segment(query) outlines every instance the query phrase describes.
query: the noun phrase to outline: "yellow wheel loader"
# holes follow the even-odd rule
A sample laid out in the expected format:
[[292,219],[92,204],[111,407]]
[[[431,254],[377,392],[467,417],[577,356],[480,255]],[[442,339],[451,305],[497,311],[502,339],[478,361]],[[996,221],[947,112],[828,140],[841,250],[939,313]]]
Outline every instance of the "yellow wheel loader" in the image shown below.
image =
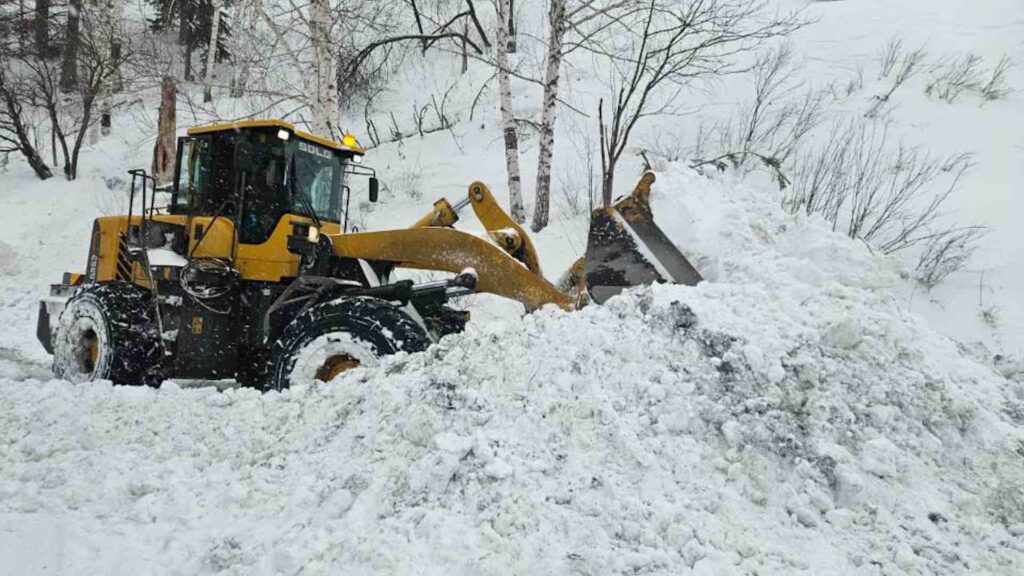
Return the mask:
[[[468,316],[446,305],[449,299],[482,291],[517,300],[531,311],[549,303],[570,310],[592,300],[600,303],[628,286],[658,282],[697,283],[701,277],[652,221],[648,199],[653,174],[644,175],[634,192],[609,208],[594,211],[587,252],[557,287],[544,279],[534,247],[526,232],[502,210],[485,184],[473,181],[459,201],[437,200],[429,213],[406,229],[358,231],[348,224],[349,179],[368,176],[369,201],[377,200],[378,184],[374,170],[361,164],[365,150],[348,134],[341,143],[307,133],[282,120],[258,120],[196,127],[179,139],[175,177],[170,186],[158,189],[151,175],[133,169],[127,214],[95,219],[85,273],[68,273],[40,304],[37,336],[53,357],[57,376],[76,382],[105,378],[120,384],[157,383],[163,379],[230,379],[266,389],[282,389],[294,381],[330,380],[342,372],[400,351],[422,351],[438,338],[462,329]],[[450,272],[448,279],[422,283],[391,278],[396,267]],[[453,227],[468,205],[486,230],[486,237],[460,231]]]

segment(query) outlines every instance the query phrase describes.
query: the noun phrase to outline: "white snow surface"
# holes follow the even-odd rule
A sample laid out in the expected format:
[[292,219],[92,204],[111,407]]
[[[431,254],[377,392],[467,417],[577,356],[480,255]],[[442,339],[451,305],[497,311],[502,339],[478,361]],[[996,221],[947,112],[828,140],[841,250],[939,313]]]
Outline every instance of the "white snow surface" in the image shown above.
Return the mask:
[[1024,574],[1024,383],[998,373],[897,306],[898,265],[808,219],[783,214],[769,195],[728,179],[712,180],[674,166],[660,176],[653,195],[659,222],[710,280],[696,287],[664,286],[640,289],[572,314],[549,308],[519,319],[471,324],[421,354],[402,354],[326,383],[266,394],[247,389],[114,387],[104,382],[80,385],[24,374],[0,358],[0,574],[886,574]]

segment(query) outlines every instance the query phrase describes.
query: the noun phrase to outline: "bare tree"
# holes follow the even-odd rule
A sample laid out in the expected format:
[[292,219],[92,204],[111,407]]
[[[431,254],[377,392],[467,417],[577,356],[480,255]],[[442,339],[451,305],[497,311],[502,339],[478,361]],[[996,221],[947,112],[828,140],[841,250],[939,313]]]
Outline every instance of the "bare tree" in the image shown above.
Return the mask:
[[509,0],[496,0],[497,14],[497,39],[496,56],[499,87],[500,109],[503,129],[506,164],[510,203],[510,215],[518,223],[525,223],[525,209],[523,203],[519,162],[518,133],[513,111],[509,61],[507,54],[510,40],[508,25],[509,21]]
[[[569,4],[564,0],[549,0],[548,24],[549,28],[543,85],[542,111],[534,211],[531,227],[536,233],[548,225],[550,206],[550,195],[559,84],[563,59],[568,53],[593,41],[612,24],[643,4],[634,0],[579,0]],[[570,46],[566,46],[567,33],[574,37]]]
[[26,73],[24,79],[26,87],[25,99],[35,107],[45,111],[63,156],[65,177],[70,180],[77,178],[80,152],[90,128],[110,121],[109,114],[109,102],[100,107],[100,118],[96,119],[96,106],[101,96],[109,97],[110,83],[120,72],[121,66],[130,50],[111,50],[112,36],[120,34],[120,28],[106,25],[109,20],[101,19],[86,22],[86,32],[79,34],[78,59],[78,70],[79,78],[77,91],[69,94],[61,91],[61,63],[35,55],[24,55],[19,62]]
[[335,73],[335,56],[331,46],[331,35],[333,24],[328,0],[310,0],[309,30],[313,54],[313,71],[315,83],[314,102],[314,128],[317,133],[340,139],[341,133],[337,118],[338,106],[337,81]]
[[624,35],[623,46],[600,50],[611,64],[610,116],[605,114],[603,98],[598,106],[602,175],[602,202],[610,206],[613,196],[615,171],[636,125],[641,119],[671,111],[684,88],[699,80],[742,70],[742,63],[737,57],[767,39],[787,34],[803,24],[795,15],[767,17],[762,13],[765,3],[761,1],[687,0],[663,3],[659,0],[650,0],[645,9],[634,17],[621,19],[617,24]]
[[222,6],[222,0],[213,0],[212,5],[212,19],[209,44],[208,45],[204,84],[204,91],[203,102],[212,102],[212,88],[219,36]]
[[551,168],[553,157],[557,96],[562,57],[563,41],[566,26],[565,13],[566,9],[565,0],[550,0],[548,17],[549,31],[548,48],[545,73],[541,123],[534,211],[531,227],[534,232],[538,232],[547,226],[549,216],[551,177]]
[[40,155],[30,136],[25,114],[25,108],[23,102],[25,85],[17,81],[8,71],[8,61],[4,58],[0,58],[0,152],[8,153],[17,151],[22,154],[36,175],[41,179],[47,179],[53,176],[52,171]]

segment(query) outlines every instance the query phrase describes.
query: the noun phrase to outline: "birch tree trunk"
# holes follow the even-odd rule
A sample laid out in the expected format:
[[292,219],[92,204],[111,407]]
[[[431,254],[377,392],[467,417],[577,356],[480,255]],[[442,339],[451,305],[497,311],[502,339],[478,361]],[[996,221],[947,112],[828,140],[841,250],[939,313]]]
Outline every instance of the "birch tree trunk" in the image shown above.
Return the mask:
[[554,130],[556,118],[557,96],[565,28],[565,0],[550,0],[549,21],[549,36],[547,62],[544,85],[542,116],[539,146],[535,205],[531,229],[536,233],[547,227],[549,220],[551,177],[554,143]]
[[122,73],[124,25],[124,8],[122,0],[107,0],[105,6],[105,15],[104,24],[107,28],[107,33],[110,37],[106,52],[108,64],[111,69],[107,76],[106,85],[110,93],[121,93],[124,88],[124,78]]
[[122,14],[121,2],[116,0],[106,0],[103,4],[103,16],[101,21],[106,33],[110,39],[109,43],[101,42],[101,52],[96,63],[100,66],[100,81],[99,92],[101,96],[100,107],[100,121],[99,125],[100,135],[108,136],[112,131],[113,92],[121,90],[120,64],[121,54],[121,46],[120,42]]
[[170,182],[173,178],[176,153],[175,137],[176,133],[176,87],[174,78],[170,76],[164,76],[161,85],[161,102],[159,107],[158,136],[154,150],[152,169],[154,176],[158,182],[163,183]]
[[511,87],[507,49],[509,40],[508,31],[508,0],[496,0],[498,11],[498,21],[496,55],[498,70],[500,101],[500,110],[503,128],[510,203],[510,215],[518,223],[525,223],[525,211],[523,203],[519,162],[518,136],[513,113]]
[[204,103],[212,102],[212,85],[216,60],[219,30],[221,17],[221,0],[213,0],[212,7],[212,16],[210,37],[208,46],[204,85],[204,94],[203,99]]
[[336,80],[334,69],[334,57],[331,50],[330,35],[332,24],[330,12],[329,0],[310,0],[310,32],[313,51],[315,83],[314,103],[314,131],[319,135],[340,140],[341,135],[336,119],[338,107]]

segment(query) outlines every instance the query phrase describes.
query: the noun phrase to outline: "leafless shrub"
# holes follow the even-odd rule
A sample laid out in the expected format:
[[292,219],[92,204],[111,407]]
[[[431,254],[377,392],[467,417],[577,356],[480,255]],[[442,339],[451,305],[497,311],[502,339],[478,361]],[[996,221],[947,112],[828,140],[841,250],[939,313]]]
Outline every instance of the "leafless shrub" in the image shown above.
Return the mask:
[[[683,139],[676,134],[660,130],[654,130],[644,138],[643,147],[644,151],[655,157],[670,163],[679,161],[687,157],[689,148]],[[704,125],[702,124],[700,129],[703,131]]]
[[607,206],[612,200],[616,168],[628,146],[633,129],[642,118],[675,112],[684,89],[742,69],[741,54],[752,51],[765,42],[786,36],[806,24],[799,14],[762,13],[768,3],[761,0],[745,2],[691,0],[666,2],[652,1],[629,17],[619,19],[615,24],[621,41],[612,52],[606,47],[594,47],[609,61],[607,83],[609,91],[607,116],[604,98],[599,99],[597,110],[602,174],[602,203]]
[[880,68],[879,79],[887,78],[895,67],[900,58],[902,52],[903,42],[902,38],[898,36],[893,36],[885,45],[879,55]]
[[923,243],[923,248],[919,256],[914,276],[918,283],[928,290],[932,289],[943,282],[950,274],[963,268],[972,256],[977,246],[977,242],[986,232],[985,227],[975,226],[951,227],[937,231]]
[[929,96],[934,96],[949,103],[955,102],[963,92],[977,90],[982,86],[984,75],[982,67],[982,59],[979,55],[971,53],[966,53],[957,55],[946,56],[933,66],[933,74],[926,86],[925,93]]
[[749,102],[741,106],[733,117],[717,127],[719,141],[717,155],[709,159],[696,159],[691,166],[698,169],[709,165],[721,170],[731,167],[737,169],[766,168],[782,189],[790,182],[781,169],[797,150],[802,142],[822,122],[826,92],[805,88],[803,84],[793,80],[797,64],[793,60],[792,51],[788,45],[781,45],[761,55],[752,67],[754,96]]
[[417,101],[412,104],[411,114],[412,128],[404,131],[400,126],[399,121],[393,111],[389,111],[390,127],[386,137],[381,137],[373,117],[372,103],[368,100],[364,105],[363,113],[367,132],[372,147],[401,141],[417,133],[421,138],[428,134],[452,129],[460,120],[460,114],[449,111],[453,96],[459,84],[456,80],[448,86],[439,100],[435,94],[431,93],[427,102],[421,105]]
[[[888,48],[883,59],[883,76],[888,77],[894,73],[891,86],[885,93],[874,96],[872,106],[864,116],[871,118],[876,118],[885,104],[889,102],[891,97],[896,90],[921,71],[926,55],[924,47],[908,52],[900,52],[900,42],[898,39],[895,44],[890,43],[890,48],[897,51],[893,54],[889,54]],[[890,56],[893,60],[889,60]]]
[[852,75],[846,79],[830,81],[825,87],[824,92],[828,93],[833,101],[844,101],[864,88],[864,68],[859,64]]
[[741,121],[738,142],[734,142],[733,148],[746,155],[755,150],[762,155],[775,159],[780,164],[784,163],[795,150],[805,136],[818,125],[821,119],[823,96],[821,92],[809,90],[798,96],[804,85],[793,80],[797,65],[793,57],[792,48],[785,43],[760,56],[753,69],[754,96],[751,102],[741,108]]
[[835,123],[825,146],[796,158],[793,188],[783,196],[782,205],[791,212],[801,210],[809,214],[820,214],[837,230],[853,238],[859,238],[885,253],[893,253],[917,246],[924,246],[921,269],[934,268],[926,276],[938,281],[963,264],[970,254],[970,246],[981,234],[981,228],[945,225],[942,220],[942,209],[964,175],[972,166],[972,158],[968,153],[937,157],[918,147],[890,143],[886,125],[855,120]]
[[589,214],[593,207],[598,191],[598,176],[596,170],[594,153],[592,147],[583,148],[579,161],[566,166],[558,172],[558,184],[555,188],[555,198],[556,206],[562,214],[574,217]]
[[993,69],[988,80],[980,89],[981,96],[987,101],[1001,100],[1006,98],[1014,90],[1006,84],[1006,72],[1013,66],[1013,62],[1007,55],[1003,55]]
[[984,307],[979,310],[979,316],[984,323],[991,328],[995,329],[999,327],[1001,323],[1000,315],[1001,311],[1000,307],[993,304],[988,306]]
[[420,165],[416,162],[402,169],[396,170],[391,172],[386,180],[382,180],[382,190],[393,197],[403,197],[415,200],[419,200],[422,196],[422,191],[421,187],[423,179],[423,174]]

